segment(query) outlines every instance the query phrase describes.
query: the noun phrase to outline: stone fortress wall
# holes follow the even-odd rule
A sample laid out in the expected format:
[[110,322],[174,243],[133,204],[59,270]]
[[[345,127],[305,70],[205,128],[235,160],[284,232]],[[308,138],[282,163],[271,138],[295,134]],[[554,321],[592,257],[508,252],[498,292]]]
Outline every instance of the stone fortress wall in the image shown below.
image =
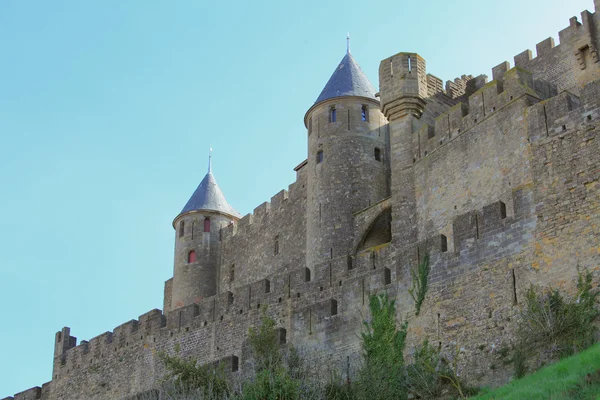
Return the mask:
[[[578,266],[593,269],[597,280],[600,261],[600,144],[596,136],[600,126],[600,64],[597,56],[600,14],[583,11],[581,23],[572,17],[569,27],[559,33],[560,45],[548,39],[537,45],[537,58],[529,50],[515,57],[515,69],[504,62],[493,69],[493,81],[488,83],[485,76],[465,77],[446,83],[446,93],[441,92],[441,80],[426,74],[425,61],[413,53],[400,53],[382,61],[380,69],[380,96],[382,112],[388,120],[377,127],[377,136],[383,132],[383,160],[387,169],[386,178],[376,183],[384,194],[363,205],[353,204],[351,224],[340,228],[351,239],[351,244],[307,264],[307,203],[337,193],[309,193],[309,176],[316,173],[313,147],[309,147],[308,162],[297,167],[297,181],[240,220],[220,230],[221,246],[217,270],[218,293],[183,308],[171,304],[172,280],[166,282],[164,313],[156,309],[79,345],[67,327],[56,334],[52,381],[4,399],[126,399],[152,388],[164,372],[156,352],[180,350],[182,356],[193,355],[203,362],[220,361],[233,371],[244,371],[248,361],[245,343],[248,328],[259,323],[262,305],[268,305],[268,312],[278,323],[281,341],[309,350],[308,354],[315,362],[338,369],[343,377],[354,372],[347,366],[359,356],[360,346],[357,336],[367,311],[368,295],[384,291],[396,298],[399,318],[409,319],[409,348],[426,337],[447,349],[461,347],[464,375],[473,385],[503,383],[509,375],[494,358],[495,351],[511,337],[522,296],[531,283],[558,286],[572,292]],[[414,304],[407,291],[411,284],[410,270],[426,254],[431,254],[431,285],[419,317],[414,316]],[[334,225],[322,237],[336,234]],[[600,10],[600,0],[595,0],[596,11]]]

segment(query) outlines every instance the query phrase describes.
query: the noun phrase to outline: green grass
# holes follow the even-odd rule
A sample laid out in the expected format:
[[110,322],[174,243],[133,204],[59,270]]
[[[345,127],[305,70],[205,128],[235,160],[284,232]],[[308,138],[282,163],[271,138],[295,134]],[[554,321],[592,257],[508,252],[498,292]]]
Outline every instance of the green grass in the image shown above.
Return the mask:
[[555,364],[546,367],[533,374],[514,381],[495,390],[487,390],[473,399],[509,399],[522,400],[545,399],[559,400],[563,399],[576,400],[600,400],[600,344],[596,344],[587,350],[562,360]]

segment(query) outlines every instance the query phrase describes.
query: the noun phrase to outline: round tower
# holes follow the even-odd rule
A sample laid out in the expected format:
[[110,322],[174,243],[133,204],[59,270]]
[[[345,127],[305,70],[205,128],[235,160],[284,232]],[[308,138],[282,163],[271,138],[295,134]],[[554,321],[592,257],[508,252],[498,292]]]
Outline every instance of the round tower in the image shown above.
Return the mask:
[[175,242],[174,268],[172,289],[171,308],[175,309],[195,303],[202,299],[216,294],[219,265],[220,245],[220,229],[233,221],[237,221],[240,217],[239,213],[227,202],[212,173],[209,159],[209,170],[183,209],[173,221],[176,235]]
[[338,257],[352,255],[354,239],[354,213],[370,206],[389,196],[388,167],[386,149],[385,117],[380,111],[375,90],[348,50],[314,104],[307,112],[304,119],[308,134],[307,227],[306,253],[307,265],[311,270],[316,265]]

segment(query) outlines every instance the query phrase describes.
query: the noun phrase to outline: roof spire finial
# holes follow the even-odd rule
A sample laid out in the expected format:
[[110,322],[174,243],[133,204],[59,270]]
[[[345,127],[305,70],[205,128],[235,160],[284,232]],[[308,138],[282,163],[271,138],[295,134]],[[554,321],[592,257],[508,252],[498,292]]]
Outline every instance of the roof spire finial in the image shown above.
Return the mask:
[[212,170],[211,163],[212,151],[212,147],[210,147],[209,150],[209,156],[208,169],[208,173],[211,173],[211,168]]
[[347,36],[347,53],[350,54],[350,35],[348,31]]

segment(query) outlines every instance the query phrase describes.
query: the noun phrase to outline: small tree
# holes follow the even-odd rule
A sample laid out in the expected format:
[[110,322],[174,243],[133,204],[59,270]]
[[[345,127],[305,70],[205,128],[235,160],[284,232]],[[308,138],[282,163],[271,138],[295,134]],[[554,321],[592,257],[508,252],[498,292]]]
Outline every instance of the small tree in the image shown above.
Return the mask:
[[[253,380],[244,384],[242,398],[245,400],[295,400],[300,398],[300,381],[291,376],[290,371],[293,367],[289,364],[287,369],[283,364],[283,357],[278,338],[275,321],[266,315],[266,308],[263,308],[263,313],[260,326],[256,329],[252,328],[249,329],[249,344],[253,352],[256,371],[256,375]],[[296,362],[290,363],[296,366]]]
[[175,345],[175,355],[170,355],[164,352],[157,353],[159,357],[163,362],[167,371],[164,381],[170,383],[174,391],[185,394],[193,394],[207,399],[214,398],[223,398],[231,393],[231,389],[227,375],[222,367],[211,364],[200,365],[196,359],[192,357],[185,359],[180,357],[179,352],[179,345]]
[[566,297],[557,289],[550,288],[546,289],[531,285],[525,296],[525,303],[518,329],[518,340],[515,351],[515,364],[517,377],[523,375],[527,368],[524,358],[539,352],[545,353],[549,358],[562,357],[582,350],[593,344],[596,330],[594,322],[599,314],[596,304],[598,293],[592,286],[592,275],[588,270],[578,273],[577,294],[574,298]]
[[406,399],[407,395],[403,370],[404,362],[403,354],[407,332],[407,322],[404,323],[397,329],[395,302],[389,299],[387,293],[379,296],[371,296],[369,302],[371,321],[364,323],[365,330],[361,335],[365,363],[360,373],[360,380],[358,388],[358,394],[360,398],[372,400],[399,399]]
[[418,264],[416,270],[411,268],[410,271],[412,279],[412,284],[410,289],[408,289],[409,293],[415,302],[415,314],[417,317],[420,313],[422,304],[428,289],[428,284],[430,269],[429,254],[425,254],[423,261]]

